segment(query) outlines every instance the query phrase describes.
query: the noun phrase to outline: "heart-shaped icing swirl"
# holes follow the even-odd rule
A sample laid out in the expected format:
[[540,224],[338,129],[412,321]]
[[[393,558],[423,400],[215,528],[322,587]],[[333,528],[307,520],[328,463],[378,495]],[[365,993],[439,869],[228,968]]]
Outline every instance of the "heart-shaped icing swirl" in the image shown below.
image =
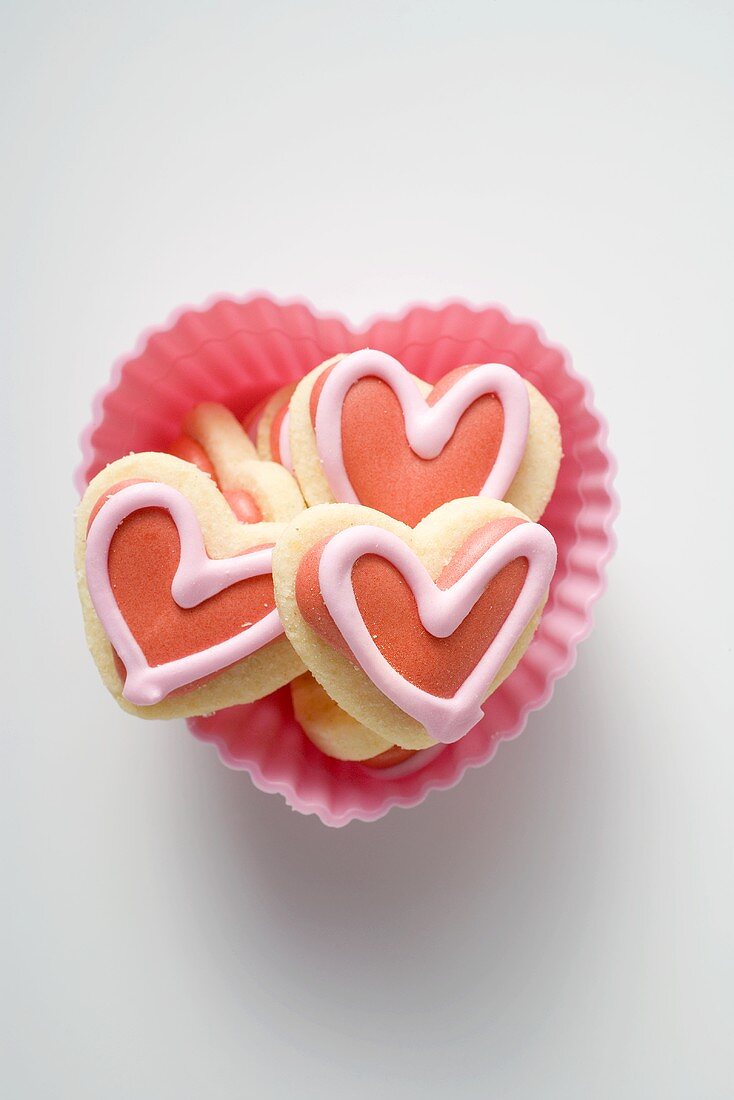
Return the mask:
[[[314,629],[333,643],[329,627],[333,624],[355,663],[390,701],[421,724],[434,740],[449,744],[466,734],[482,716],[481,705],[494,679],[540,605],[552,577],[556,561],[555,541],[546,529],[534,523],[513,521],[491,535],[487,547],[445,587],[433,580],[415,551],[397,533],[368,524],[349,527],[331,536],[318,550],[317,576],[319,593],[327,615],[326,620],[306,597],[310,587],[307,558],[300,567],[296,593],[301,612]],[[470,646],[481,649],[478,655],[454,654],[455,665],[460,668],[460,682],[454,691],[455,668],[436,680],[451,685],[445,694],[398,669],[399,655],[391,660],[382,636],[375,637],[369,602],[386,600],[384,577],[368,587],[359,585],[357,574],[360,564],[367,561],[390,565],[413,595],[421,628],[435,639],[448,639],[460,629],[501,572],[521,564],[520,572],[509,578],[510,588],[493,593],[483,615],[494,619],[486,636],[474,632]]]
[[[138,706],[154,705],[172,692],[191,685],[218,672],[261,649],[284,632],[272,596],[272,547],[260,547],[231,558],[213,559],[208,556],[196,511],[184,495],[171,486],[153,481],[128,484],[110,495],[93,515],[87,536],[85,559],[87,585],[95,611],[125,671],[124,698]],[[161,540],[167,537],[159,522],[161,512],[174,523],[181,553],[171,579],[170,553],[160,553]],[[160,620],[153,618],[164,596],[161,585],[168,589],[173,606],[162,610]],[[142,525],[129,546],[125,546],[127,520]],[[121,603],[125,604],[138,632],[149,635],[143,645],[123,613]],[[190,628],[178,608],[192,613]],[[177,654],[171,659],[162,659],[166,649]]]
[[410,373],[392,356],[368,349],[344,357],[318,380],[312,394],[312,415],[318,456],[335,500],[366,504],[412,525],[443,502],[458,497],[479,495],[503,500],[518,470],[527,444],[530,414],[528,391],[523,379],[507,365],[495,363],[463,368],[445,379],[425,398]]

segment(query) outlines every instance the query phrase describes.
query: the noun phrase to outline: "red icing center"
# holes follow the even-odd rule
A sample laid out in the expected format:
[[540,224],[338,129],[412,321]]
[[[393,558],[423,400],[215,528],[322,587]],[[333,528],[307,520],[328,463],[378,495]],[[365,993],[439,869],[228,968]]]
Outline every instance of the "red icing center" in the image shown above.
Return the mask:
[[[402,408],[389,384],[375,377],[365,377],[354,384],[347,393],[342,409],[342,445],[345,469],[359,501],[412,526],[446,501],[479,494],[496,460],[502,438],[504,418],[501,402],[494,394],[484,395],[472,403],[458,421],[454,433],[441,453],[435,459],[423,459],[414,453],[407,440]],[[457,368],[443,377],[427,397],[427,403],[433,406],[472,366]],[[319,376],[311,394],[311,416],[314,423],[319,396],[331,368]]]
[[[522,589],[528,570],[527,558],[518,558],[508,564],[494,577],[469,613],[449,638],[436,638],[423,628],[413,592],[398,569],[385,559],[375,554],[367,554],[356,561],[352,574],[352,582],[360,612],[380,652],[406,680],[434,695],[447,698],[453,696],[477,664],[503,625]],[[301,613],[308,624],[331,645],[353,658],[325,605],[318,582],[319,562],[326,540],[312,548],[303,558],[296,578],[296,598]],[[437,586],[443,589],[450,588],[497,540],[524,520],[508,518],[493,521],[473,533],[460,548],[438,577]]]
[[[185,434],[181,434],[169,447],[169,452],[172,456],[180,458],[195,465],[201,470],[209,475],[220,488],[215,469],[204,447],[197,441]],[[255,523],[262,520],[262,513],[254,497],[245,490],[238,489],[234,490],[222,490],[224,496],[237,519],[243,523]]]
[[171,586],[180,559],[180,542],[177,528],[169,512],[159,508],[145,508],[132,513],[119,525],[111,541],[108,558],[109,577],[120,611],[151,666],[168,662],[209,648],[241,632],[245,627],[262,619],[275,607],[271,574],[239,581],[191,609],[181,608],[172,597]]

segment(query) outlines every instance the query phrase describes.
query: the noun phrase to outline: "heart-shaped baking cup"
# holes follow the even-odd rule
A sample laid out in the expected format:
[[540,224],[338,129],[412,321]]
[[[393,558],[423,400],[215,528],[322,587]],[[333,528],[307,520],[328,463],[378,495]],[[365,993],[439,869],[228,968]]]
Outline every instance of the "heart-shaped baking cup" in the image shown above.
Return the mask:
[[375,511],[354,505],[328,505],[311,508],[285,529],[273,555],[276,598],[288,636],[313,675],[344,710],[379,735],[405,748],[421,748],[435,741],[450,744],[463,736],[482,718],[481,703],[517,663],[532,638],[555,566],[557,552],[551,535],[541,526],[526,521],[510,504],[478,498],[449,502],[420,522],[414,530]]
[[[132,451],[163,451],[179,435],[186,412],[203,401],[221,401],[242,419],[262,400],[337,355],[369,347],[393,356],[431,387],[450,371],[472,363],[505,363],[545,395],[559,417],[564,452],[554,493],[541,519],[556,540],[558,563],[540,625],[520,664],[487,701],[484,718],[466,736],[426,758],[429,763],[409,773],[378,772],[326,756],[310,743],[293,717],[289,687],[247,706],[235,706],[188,722],[194,735],[214,745],[225,763],[248,772],[259,789],[284,796],[290,806],[332,825],[380,818],[393,806],[415,806],[432,790],[453,787],[468,768],[486,764],[501,741],[519,734],[531,712],[549,701],[555,681],[573,666],[578,644],[591,630],[593,605],[604,588],[605,566],[614,548],[612,525],[618,502],[612,487],[614,464],[606,445],[606,425],[595,407],[589,385],[571,366],[570,357],[533,323],[515,319],[498,306],[473,306],[456,301],[440,306],[421,305],[356,326],[333,314],[323,315],[305,302],[280,302],[260,293],[243,299],[216,297],[201,307],[180,309],[163,325],[142,335],[135,350],[116,362],[109,382],[96,397],[90,422],[82,438],[82,460],[75,480],[80,492],[106,464]],[[198,688],[145,710],[171,706],[169,713],[186,713],[172,704],[202,690]],[[110,654],[106,679],[112,689],[119,680]],[[283,644],[276,640],[264,652],[270,656]],[[218,679],[226,682],[234,670],[225,670]],[[300,661],[288,680],[304,670]],[[220,553],[231,554],[236,549],[228,544]]]
[[[82,513],[88,513],[86,532],[78,525],[82,589],[106,642],[102,650],[90,637],[90,645],[97,660],[111,649],[116,665],[120,699],[141,713],[172,706],[187,713],[197,713],[204,695],[212,701],[225,674],[229,676],[236,701],[250,700],[285,682],[283,677],[299,665],[284,637],[273,594],[272,549],[282,525],[238,522],[209,478],[187,462],[165,455],[137,455],[113,464],[92,484],[82,503]],[[271,650],[277,674],[263,678],[262,662],[270,660]],[[221,536],[212,553],[212,530]]]

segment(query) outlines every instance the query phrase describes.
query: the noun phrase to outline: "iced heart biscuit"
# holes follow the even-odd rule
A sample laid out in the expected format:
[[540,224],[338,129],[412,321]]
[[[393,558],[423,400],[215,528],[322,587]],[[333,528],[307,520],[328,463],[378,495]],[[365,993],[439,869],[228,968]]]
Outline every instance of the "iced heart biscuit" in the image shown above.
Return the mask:
[[323,363],[302,380],[291,397],[289,409],[291,458],[303,495],[309,505],[336,501],[369,506],[412,526],[442,504],[454,499],[477,496],[506,500],[535,521],[541,516],[554,489],[561,457],[559,421],[549,402],[513,369],[498,362],[457,368],[432,386],[407,372],[397,360],[381,352],[367,349]]
[[227,706],[256,700],[290,681],[304,669],[284,634],[273,595],[272,552],[283,525],[265,522],[240,523],[211,479],[190,463],[168,455],[148,453],[128,456],[110,464],[90,482],[77,512],[75,559],[87,640],[105,684],[123,708],[144,717],[162,718],[205,714]]
[[292,473],[293,469],[290,452],[289,429],[289,401],[296,387],[296,381],[283,386],[257,405],[245,419],[243,424],[260,457],[264,460],[279,463]]
[[239,520],[246,523],[265,521],[286,522],[304,508],[304,501],[293,475],[277,462],[262,461],[248,434],[232,413],[224,405],[206,402],[192,409],[185,419],[183,432],[168,448],[169,453],[194,464],[213,479]]
[[407,749],[423,749],[437,742],[449,743],[463,736],[482,717],[481,704],[516,666],[536,630],[556,563],[556,549],[551,534],[507,503],[480,498],[451,501],[411,528],[372,510],[353,505],[326,505],[307,510],[285,529],[274,552],[273,565],[276,600],[287,635],[310,671],[338,706],[384,740]]
[[423,750],[405,749],[390,743],[351,717],[334,702],[308,671],[293,680],[290,686],[294,715],[309,740],[325,755],[338,760],[356,763],[367,769],[369,774],[398,779],[419,770],[430,762],[445,747],[439,744]]
[[376,769],[392,768],[413,757],[416,750],[401,749],[369,729],[350,716],[335,703],[308,671],[293,680],[290,685],[294,715],[309,739],[325,755],[343,761],[359,762]]
[[291,694],[295,716],[311,741],[325,754],[334,758],[347,761],[367,760],[381,754],[391,748],[391,743],[359,723],[339,708],[310,673],[305,673],[291,682]]

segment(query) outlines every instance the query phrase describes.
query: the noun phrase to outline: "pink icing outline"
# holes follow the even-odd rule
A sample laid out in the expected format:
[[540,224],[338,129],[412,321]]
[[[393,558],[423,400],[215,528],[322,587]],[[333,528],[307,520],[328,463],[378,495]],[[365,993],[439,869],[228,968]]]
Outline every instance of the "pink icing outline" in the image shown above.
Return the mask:
[[[372,525],[360,525],[338,532],[328,540],[319,561],[319,584],[326,607],[361,669],[387,698],[422,725],[434,740],[449,745],[468,733],[483,717],[482,705],[489,687],[535,612],[553,577],[557,553],[552,535],[538,524],[524,523],[509,531],[492,546],[448,589],[439,588],[413,550],[397,534]],[[518,598],[494,640],[453,697],[443,698],[430,694],[401,676],[379,650],[362,617],[351,581],[352,570],[358,558],[375,553],[393,564],[403,575],[414,594],[422,624],[434,637],[445,638],[453,634],[499,571],[510,562],[523,556],[528,560],[529,568]]]
[[344,502],[361,503],[351,483],[344,463],[342,433],[342,414],[344,401],[351,386],[364,377],[377,377],[386,382],[397,396],[403,412],[407,439],[413,451],[422,459],[434,459],[441,453],[452,436],[463,413],[481,396],[494,393],[501,401],[504,417],[503,435],[495,462],[478,495],[502,499],[512,483],[526,448],[530,417],[529,397],[524,381],[511,367],[497,363],[479,365],[463,376],[433,405],[428,404],[409,373],[396,358],[378,351],[366,349],[346,356],[331,369],[319,396],[315,421],[316,445],[326,478],[336,499]]
[[230,558],[212,559],[207,554],[199,521],[191,504],[180,492],[165,484],[148,482],[128,486],[111,495],[97,513],[88,532],[85,559],[87,583],[92,603],[110,642],[125,666],[126,676],[122,696],[135,705],[146,706],[159,702],[174,690],[220,671],[258,650],[282,634],[283,630],[277,610],[232,637],[205,650],[156,666],[150,666],[120,611],[109,579],[108,564],[109,547],[116,530],[126,517],[141,508],[160,507],[169,512],[177,527],[181,545],[181,556],[171,589],[172,598],[183,608],[192,608],[241,580],[272,573],[272,548],[264,548]]

